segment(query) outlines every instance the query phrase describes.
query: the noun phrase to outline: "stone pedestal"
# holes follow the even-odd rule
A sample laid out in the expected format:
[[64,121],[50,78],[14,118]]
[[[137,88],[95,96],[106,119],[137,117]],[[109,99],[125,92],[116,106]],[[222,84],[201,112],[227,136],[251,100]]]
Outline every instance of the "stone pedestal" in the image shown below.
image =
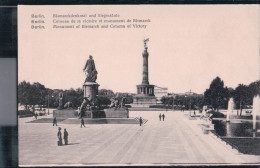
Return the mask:
[[70,109],[64,109],[60,110],[54,110],[53,113],[53,117],[60,118],[76,118],[78,116],[78,112],[76,110]]
[[137,94],[139,95],[134,96],[133,99],[133,104],[130,105],[133,107],[150,107],[150,105],[154,105],[156,104],[156,100],[155,96],[143,95]]
[[129,111],[128,109],[123,107],[124,108],[119,108],[117,109],[113,108],[103,110],[105,111],[106,118],[129,118]]
[[84,118],[93,118],[92,111],[85,111],[84,116]]
[[90,111],[88,110],[86,111],[85,112],[83,118],[93,118],[91,119],[96,118],[106,118],[106,116],[104,110],[94,110]]
[[95,100],[97,95],[98,95],[98,90],[99,84],[95,82],[85,82],[83,85],[84,99],[85,97],[89,99],[87,100]]

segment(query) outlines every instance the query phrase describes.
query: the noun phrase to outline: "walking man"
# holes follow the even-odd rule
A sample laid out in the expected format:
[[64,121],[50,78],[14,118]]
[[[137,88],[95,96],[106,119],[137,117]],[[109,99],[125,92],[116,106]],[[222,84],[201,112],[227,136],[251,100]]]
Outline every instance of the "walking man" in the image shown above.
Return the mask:
[[164,113],[162,116],[164,122],[165,117]]
[[57,127],[57,121],[56,117],[54,117],[53,122],[53,126],[56,124]]
[[81,129],[83,125],[85,127],[84,123],[84,119],[82,117],[81,122]]
[[58,139],[58,146],[62,146],[62,137],[61,128],[59,126],[57,135]]
[[142,124],[142,118],[140,116],[139,123],[140,121],[140,127]]
[[35,118],[37,121],[37,116],[38,116],[37,112],[35,112]]
[[161,117],[162,117],[160,112],[159,119],[161,122]]
[[66,127],[64,130],[64,139],[65,145],[68,145],[68,135],[69,135],[67,131],[66,132]]

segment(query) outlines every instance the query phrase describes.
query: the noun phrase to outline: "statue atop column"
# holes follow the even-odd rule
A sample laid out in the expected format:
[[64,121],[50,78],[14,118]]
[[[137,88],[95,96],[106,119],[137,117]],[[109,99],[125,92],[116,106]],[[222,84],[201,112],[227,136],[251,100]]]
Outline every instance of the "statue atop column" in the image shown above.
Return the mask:
[[147,43],[149,40],[149,38],[147,38],[143,40],[144,42],[144,47],[146,51],[148,49],[147,44]]
[[85,82],[96,82],[97,76],[97,72],[96,70],[94,61],[92,56],[90,54],[89,58],[86,63],[84,68],[83,69],[84,73],[85,71],[86,77]]

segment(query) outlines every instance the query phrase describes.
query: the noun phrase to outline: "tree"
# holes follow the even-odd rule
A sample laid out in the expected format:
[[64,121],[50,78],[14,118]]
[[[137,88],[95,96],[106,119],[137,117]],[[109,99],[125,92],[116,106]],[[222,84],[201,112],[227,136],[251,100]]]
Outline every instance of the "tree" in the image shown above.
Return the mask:
[[211,83],[209,89],[207,89],[204,93],[204,103],[208,105],[211,105],[214,109],[218,111],[219,109],[219,107],[226,107],[228,102],[228,100],[230,96],[228,88],[224,87],[224,82],[218,77],[216,77]]
[[40,105],[40,109],[44,103],[45,105],[45,98],[47,94],[47,90],[46,90],[45,86],[37,82],[33,83],[32,86],[29,82],[23,81],[22,82],[18,84],[18,102],[25,106],[26,109],[28,109],[28,105],[33,105],[33,113],[35,110],[35,105]]
[[98,91],[98,95],[101,96],[105,96],[109,99],[113,98],[114,96],[115,98],[115,93],[111,90],[105,89],[101,89]]
[[253,101],[253,97],[257,95],[260,95],[260,80],[257,81],[253,82],[249,84],[248,89],[248,91],[250,95],[249,94],[250,98],[250,102],[247,103],[252,105]]
[[22,104],[20,105],[25,105],[25,109],[28,110],[28,105],[30,105],[30,94],[31,84],[29,82],[23,81],[22,82],[18,84],[18,103]]
[[104,89],[100,89],[98,92],[97,103],[101,106],[106,106],[110,104],[111,103],[110,99],[115,97],[115,95],[113,91],[112,90]]
[[64,101],[63,104],[68,103],[66,102],[71,102],[74,108],[75,107],[79,107],[81,105],[83,98],[83,90],[79,88],[75,90],[76,89],[70,88],[72,89],[63,91],[64,100],[62,101]]
[[123,97],[126,98],[125,103],[125,104],[129,104],[133,103],[133,94],[125,93],[117,92],[117,94],[120,101]]
[[40,109],[44,103],[45,105],[45,98],[47,94],[47,90],[46,90],[45,86],[37,82],[36,82],[32,84],[30,92],[30,104],[33,105],[33,113],[35,110],[35,105],[40,105]]
[[242,114],[242,110],[247,103],[249,102],[251,97],[250,98],[250,93],[247,86],[242,84],[239,84],[237,88],[234,90],[233,95],[235,101],[236,107],[240,107],[240,117]]

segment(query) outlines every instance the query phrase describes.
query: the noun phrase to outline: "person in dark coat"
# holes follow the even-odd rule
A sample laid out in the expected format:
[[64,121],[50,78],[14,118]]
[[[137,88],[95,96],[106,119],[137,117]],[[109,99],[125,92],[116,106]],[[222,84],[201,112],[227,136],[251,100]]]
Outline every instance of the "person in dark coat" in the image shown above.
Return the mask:
[[54,117],[53,122],[53,126],[56,124],[57,127],[57,121],[56,117]]
[[35,116],[36,121],[37,119],[37,117],[38,115],[36,111]]
[[84,123],[84,119],[82,117],[81,122],[81,129],[83,125],[85,127]]
[[58,139],[58,146],[62,146],[62,137],[61,128],[59,126],[57,135]]
[[162,117],[160,112],[159,119],[161,122],[161,117]]
[[140,117],[139,121],[140,123],[140,127],[142,125],[142,121],[143,122],[141,117]]
[[164,113],[162,116],[164,122],[165,117]]
[[66,127],[64,130],[64,141],[65,145],[68,145],[68,135],[69,135],[67,131],[66,132]]

